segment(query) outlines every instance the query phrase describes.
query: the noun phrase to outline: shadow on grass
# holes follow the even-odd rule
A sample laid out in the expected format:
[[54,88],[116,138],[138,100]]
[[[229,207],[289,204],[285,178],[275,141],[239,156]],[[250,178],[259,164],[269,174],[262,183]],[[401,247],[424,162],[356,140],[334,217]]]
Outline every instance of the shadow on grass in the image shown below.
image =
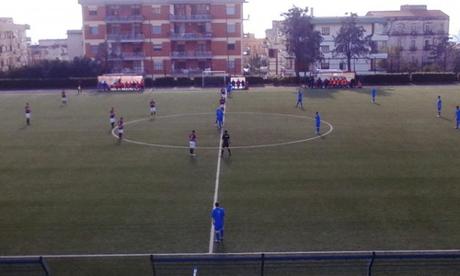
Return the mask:
[[[353,93],[364,94],[369,96],[370,99],[371,95],[371,87],[367,88],[357,89],[308,89],[304,92],[304,96],[308,98],[334,98],[336,93],[343,92],[348,92]],[[390,96],[391,94],[390,92],[395,90],[392,88],[378,88],[377,91],[377,98],[382,97]]]

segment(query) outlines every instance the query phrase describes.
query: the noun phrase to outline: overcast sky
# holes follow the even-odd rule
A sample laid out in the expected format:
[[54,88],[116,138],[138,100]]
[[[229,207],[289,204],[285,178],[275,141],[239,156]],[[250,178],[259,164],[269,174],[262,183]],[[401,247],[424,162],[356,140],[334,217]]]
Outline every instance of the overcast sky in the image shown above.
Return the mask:
[[[245,32],[249,32],[256,33],[256,36],[263,37],[265,29],[270,28],[272,19],[281,19],[280,14],[286,11],[294,5],[301,7],[313,7],[316,16],[342,16],[346,12],[355,12],[363,16],[368,10],[398,10],[400,5],[405,4],[427,4],[429,9],[439,9],[450,15],[450,33],[454,35],[458,35],[460,31],[460,0],[386,0],[382,1],[360,0],[246,0],[250,3],[245,4],[245,13],[249,20],[245,22]],[[29,24],[32,29],[27,33],[35,43],[38,39],[53,38],[65,38],[67,29],[81,29],[81,8],[77,0],[1,0],[0,17],[13,17],[16,23],[25,24]]]

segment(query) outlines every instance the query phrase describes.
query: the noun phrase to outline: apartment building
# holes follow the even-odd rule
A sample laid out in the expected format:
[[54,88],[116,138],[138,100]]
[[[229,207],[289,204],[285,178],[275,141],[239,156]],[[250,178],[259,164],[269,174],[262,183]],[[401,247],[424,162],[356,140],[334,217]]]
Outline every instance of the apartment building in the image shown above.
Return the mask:
[[243,4],[245,0],[92,0],[79,0],[83,13],[83,31],[85,56],[106,61],[112,73],[135,73],[154,77],[167,76],[199,76],[205,70],[224,71],[230,74],[238,75],[242,73]]
[[81,30],[69,30],[67,33],[68,38],[64,39],[42,39],[38,41],[38,44],[29,46],[30,60],[31,64],[36,64],[44,60],[49,60],[72,61],[76,57],[83,57],[83,39]]
[[389,36],[388,47],[389,45],[389,57],[388,66],[390,71],[420,70],[424,66],[436,62],[435,58],[432,53],[433,45],[437,45],[442,39],[448,37],[449,31],[449,16],[440,10],[428,10],[426,5],[402,5],[399,11],[371,11],[367,13],[367,16],[383,18],[387,21],[386,32]]
[[286,76],[295,75],[294,64],[294,57],[287,52],[286,47],[286,39],[284,34],[282,30],[283,28],[283,21],[272,21],[272,28],[265,31],[266,35],[266,46],[268,50],[269,62],[269,75],[274,76],[279,76],[277,75]]
[[30,29],[29,25],[14,24],[13,18],[0,18],[0,71],[7,71],[11,69],[20,67],[24,66],[28,64],[28,45],[31,39],[26,36],[26,31]]
[[268,51],[266,45],[266,40],[263,38],[256,38],[255,35],[256,34],[248,33],[244,34],[242,43],[243,47],[243,64],[245,72],[249,73],[254,71],[254,68],[251,68],[251,59],[259,58],[261,63],[261,67],[265,67],[264,70],[265,72],[268,65],[266,66],[262,64],[268,62]]
[[[362,75],[373,73],[377,71],[385,71],[386,61],[388,56],[387,51],[389,38],[385,31],[386,19],[375,17],[364,16],[360,17],[356,17],[357,26],[364,29],[364,36],[369,36],[371,41],[369,53],[358,57],[354,57],[351,61],[351,66],[350,70]],[[336,46],[335,45],[334,39],[338,34],[343,23],[349,17],[313,17],[312,21],[315,30],[321,33],[323,40],[320,47],[323,55],[323,60],[314,66],[318,69],[331,69],[348,70],[347,65],[347,58],[343,55],[339,55],[334,52]]]

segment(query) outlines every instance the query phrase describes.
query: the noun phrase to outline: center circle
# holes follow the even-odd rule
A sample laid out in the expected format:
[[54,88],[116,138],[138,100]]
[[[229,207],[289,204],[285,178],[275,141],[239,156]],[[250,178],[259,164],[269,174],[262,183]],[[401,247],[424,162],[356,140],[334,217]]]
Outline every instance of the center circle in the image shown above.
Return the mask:
[[[322,131],[320,135],[316,135],[314,131],[314,118],[303,115],[299,115],[275,113],[245,112],[226,112],[224,129],[228,129],[231,136],[231,149],[251,149],[284,146],[315,140],[330,134],[334,128],[329,122],[322,120]],[[187,137],[193,128],[197,131],[198,141],[198,148],[202,149],[217,150],[221,132],[215,127],[215,113],[187,113],[158,116],[154,119],[146,118],[125,122],[126,129],[124,141],[130,143],[140,145],[160,148],[183,149],[188,149]],[[116,138],[116,129],[112,133]]]

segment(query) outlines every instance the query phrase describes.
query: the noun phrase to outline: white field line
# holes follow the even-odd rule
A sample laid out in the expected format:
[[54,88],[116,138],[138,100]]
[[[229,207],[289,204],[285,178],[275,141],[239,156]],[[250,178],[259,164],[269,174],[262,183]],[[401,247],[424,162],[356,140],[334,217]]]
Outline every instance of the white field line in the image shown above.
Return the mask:
[[[328,135],[334,131],[333,125],[327,121],[321,120],[324,124],[328,125],[329,129],[328,131],[322,134],[311,137],[304,139],[295,140],[286,142],[269,144],[254,145],[238,146],[232,146],[232,149],[254,149],[274,147],[284,146],[306,142],[314,140],[319,139]],[[145,146],[170,149],[188,149],[188,146],[169,145],[149,143],[145,142],[128,139],[124,138],[123,140],[129,143]],[[305,119],[305,118],[312,119],[311,117],[288,114],[274,113],[243,112],[242,112],[232,112],[232,114],[245,114],[268,115],[274,115],[294,118]],[[177,114],[162,116],[156,118],[173,118],[186,116],[201,115],[210,115],[213,113],[189,113],[187,114]],[[137,123],[151,119],[149,118],[143,118],[124,123],[128,125]],[[208,147],[205,146],[201,147],[196,147],[203,150],[213,150],[220,149],[217,147]],[[112,130],[112,134],[115,138],[119,138],[116,134],[117,126]]]
[[[211,209],[214,208],[214,204],[218,201],[219,183],[221,167],[222,151],[221,153],[223,143],[222,138],[224,129],[223,125],[225,124],[225,117],[227,106],[227,97],[225,97],[226,100],[224,104],[224,111],[222,128],[220,130],[219,141],[218,156],[216,172],[215,185],[215,189],[214,193],[213,202]],[[208,253],[212,255],[214,248],[214,238],[215,233],[212,218],[211,219],[210,239],[209,242],[209,249]]]
[[0,256],[0,259],[25,259],[42,257],[46,259],[84,258],[113,258],[136,257],[148,257],[152,255],[160,257],[189,256],[191,257],[196,256],[202,256],[211,255],[222,256],[255,255],[259,255],[263,254],[268,255],[328,255],[365,254],[372,254],[373,251],[377,254],[460,254],[460,249],[449,249],[447,250],[386,250],[364,251],[296,251],[290,252],[286,251],[278,252],[245,252],[223,253],[216,254],[205,252],[207,253],[132,253],[100,254],[56,254],[34,255],[8,255]]

